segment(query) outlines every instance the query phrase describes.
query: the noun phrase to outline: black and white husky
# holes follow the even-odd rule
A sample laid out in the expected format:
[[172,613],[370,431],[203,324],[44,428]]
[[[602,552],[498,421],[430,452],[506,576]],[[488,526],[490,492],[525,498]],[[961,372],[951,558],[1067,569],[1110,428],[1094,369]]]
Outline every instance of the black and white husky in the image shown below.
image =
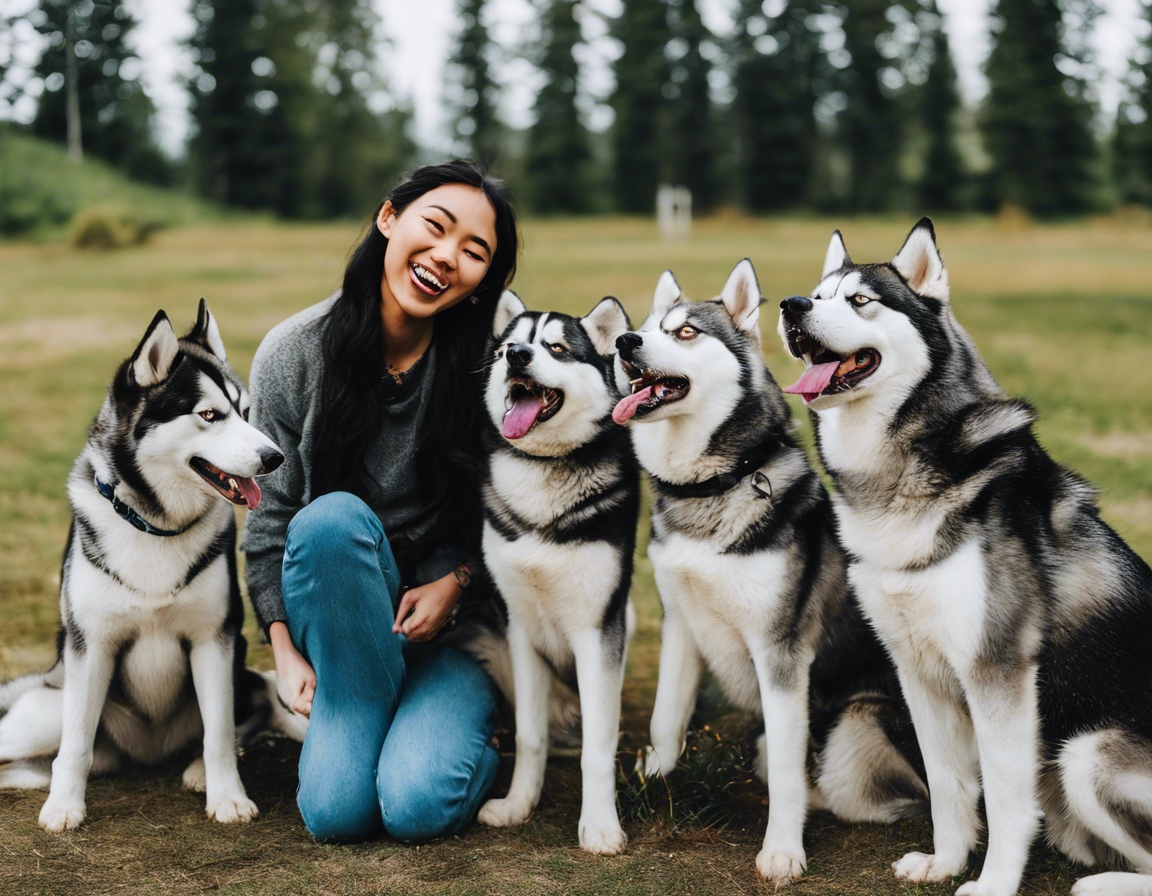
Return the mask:
[[639,501],[639,473],[624,431],[612,424],[611,413],[617,399],[609,357],[616,338],[630,326],[621,304],[606,297],[583,319],[548,312],[527,312],[516,295],[507,291],[499,302],[494,323],[494,354],[484,399],[494,426],[489,434],[489,458],[483,486],[485,517],[483,540],[484,562],[507,608],[512,687],[505,680],[502,687],[515,704],[516,758],[511,788],[505,798],[489,800],[480,810],[479,821],[492,826],[514,826],[527,820],[540,798],[549,742],[550,695],[556,694],[555,676],[577,684],[581,716],[583,797],[578,829],[580,846],[591,853],[616,854],[628,843],[618,819],[615,797],[615,772],[625,655],[636,622],[629,598]]
[[628,425],[640,464],[650,475],[653,488],[651,558],[664,611],[659,678],[646,773],[669,774],[681,754],[704,662],[734,705],[764,718],[767,732],[761,746],[770,798],[769,821],[756,868],[760,878],[779,883],[800,878],[807,864],[802,838],[809,794],[806,766],[810,737],[810,673],[813,681],[813,716],[820,715],[819,787],[828,807],[845,819],[891,821],[922,806],[928,794],[912,766],[885,733],[885,717],[896,702],[888,663],[850,597],[829,498],[801,448],[793,444],[790,409],[761,358],[759,328],[760,292],[752,265],[746,259],[735,267],[718,300],[687,302],[670,271],[657,284],[652,312],[641,329],[618,338],[617,384],[628,395],[615,407],[614,420]]
[[951,311],[948,280],[929,219],[921,220],[890,264],[853,264],[838,231],[831,240],[821,280],[810,297],[794,296],[782,302],[781,336],[808,368],[794,386],[815,413],[820,454],[836,484],[841,538],[852,559],[849,575],[863,608],[895,660],[926,765],[934,831],[934,853],[911,853],[893,864],[898,879],[942,882],[964,871],[979,835],[978,803],[982,786],[988,821],[988,852],[980,877],[958,888],[963,896],[1012,896],[1017,890],[1042,815],[1048,840],[1068,857],[1089,865],[1122,860],[1142,874],[1106,873],[1080,879],[1075,894],[1152,894],[1152,820],[1152,571],[1099,517],[1093,489],[1043,452],[1032,431],[1034,411],[1002,392]]
[[84,821],[87,775],[112,771],[126,759],[152,764],[194,746],[202,736],[203,754],[184,771],[184,786],[207,793],[207,816],[221,822],[248,821],[257,814],[237,772],[236,723],[260,726],[270,713],[269,688],[261,677],[244,669],[243,613],[236,569],[233,504],[257,506],[261,492],[252,477],[273,470],[284,460],[276,445],[247,423],[248,397],[241,382],[228,366],[217,323],[202,300],[196,326],[180,340],[163,311],[158,312],[133,355],[120,366],[67,483],[73,517],[61,572],[61,627],[58,662],[48,673],[16,679],[0,687],[0,786],[25,788],[49,785],[47,767],[30,759],[57,754],[50,771],[50,792],[38,821],[49,832],[75,828]]

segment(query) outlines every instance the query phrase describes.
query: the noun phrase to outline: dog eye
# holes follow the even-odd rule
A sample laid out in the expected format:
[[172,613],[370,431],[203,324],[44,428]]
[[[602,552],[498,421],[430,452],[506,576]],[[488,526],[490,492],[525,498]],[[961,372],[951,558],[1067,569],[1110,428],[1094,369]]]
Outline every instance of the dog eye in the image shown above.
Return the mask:
[[199,416],[207,422],[211,423],[221,419],[222,415],[219,411],[210,408],[199,412]]
[[867,304],[872,301],[871,297],[864,295],[858,294],[851,297],[850,300],[855,306],[860,307]]
[[678,329],[675,333],[676,338],[683,341],[689,340],[695,338],[699,332],[696,328],[690,325],[684,325]]
[[550,351],[555,355],[559,355],[567,351],[566,347],[560,344],[555,343],[549,345]]

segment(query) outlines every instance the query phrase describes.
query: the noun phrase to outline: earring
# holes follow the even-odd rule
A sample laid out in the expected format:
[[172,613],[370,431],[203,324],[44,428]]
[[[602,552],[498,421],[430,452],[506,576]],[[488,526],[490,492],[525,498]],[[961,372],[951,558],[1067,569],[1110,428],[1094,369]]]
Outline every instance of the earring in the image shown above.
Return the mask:
[[475,294],[470,295],[470,302],[474,305],[479,303],[479,297]]

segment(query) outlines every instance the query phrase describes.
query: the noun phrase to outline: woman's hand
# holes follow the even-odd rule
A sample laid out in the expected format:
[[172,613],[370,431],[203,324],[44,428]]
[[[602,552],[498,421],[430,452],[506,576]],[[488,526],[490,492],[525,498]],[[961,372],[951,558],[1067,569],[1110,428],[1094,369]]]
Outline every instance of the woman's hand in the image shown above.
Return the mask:
[[453,572],[429,584],[407,590],[402,597],[393,628],[394,633],[403,633],[411,642],[429,641],[446,623],[452,611],[463,592]]
[[316,684],[316,675],[309,663],[296,649],[292,641],[286,624],[280,620],[271,624],[268,632],[275,659],[277,683],[277,691],[282,701],[294,711],[306,717],[310,715]]

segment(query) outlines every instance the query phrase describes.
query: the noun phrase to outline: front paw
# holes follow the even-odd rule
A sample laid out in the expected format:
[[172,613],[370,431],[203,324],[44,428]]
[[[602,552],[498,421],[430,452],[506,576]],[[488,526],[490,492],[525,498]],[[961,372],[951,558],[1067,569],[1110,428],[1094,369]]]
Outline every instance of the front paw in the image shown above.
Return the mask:
[[54,798],[51,794],[43,807],[39,816],[39,825],[45,830],[53,833],[78,828],[86,816],[86,806],[83,800],[69,802],[64,799]]
[[761,881],[777,885],[786,884],[800,879],[806,869],[806,857],[802,850],[797,853],[768,847],[764,847],[759,853],[756,860],[756,868],[757,876]]
[[643,777],[652,778],[659,776],[667,776],[674,770],[679,755],[666,748],[658,748],[654,746],[647,746],[643,761]]
[[616,855],[622,853],[626,848],[628,840],[627,836],[617,822],[611,823],[587,824],[582,821],[579,825],[579,838],[581,849],[596,855]]
[[986,875],[981,878],[961,885],[956,892],[956,896],[1015,896],[1018,888],[1010,883],[1006,884],[992,880],[986,880]]
[[222,797],[215,800],[210,800],[206,807],[206,813],[209,818],[218,822],[227,824],[241,822],[249,822],[258,815],[258,810],[255,804],[242,793],[234,795]]
[[185,770],[182,777],[182,785],[185,790],[200,793],[206,793],[206,771],[204,761],[202,757],[197,757]]
[[957,862],[938,855],[913,852],[906,855],[891,865],[897,879],[913,883],[932,882],[945,882],[962,872],[965,866],[965,862]]
[[485,825],[496,827],[508,827],[520,825],[528,820],[532,813],[532,807],[524,803],[507,798],[488,800],[482,807],[478,815],[478,820]]

